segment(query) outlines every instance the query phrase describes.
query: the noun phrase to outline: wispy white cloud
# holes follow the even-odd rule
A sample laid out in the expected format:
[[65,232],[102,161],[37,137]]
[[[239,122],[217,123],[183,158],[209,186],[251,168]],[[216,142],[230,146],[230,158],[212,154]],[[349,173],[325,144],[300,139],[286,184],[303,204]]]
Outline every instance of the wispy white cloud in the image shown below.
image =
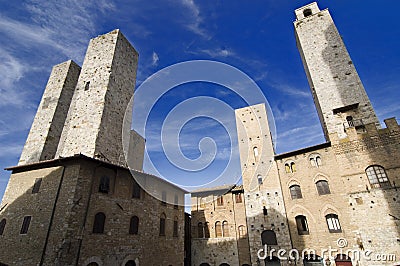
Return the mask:
[[218,49],[213,50],[209,49],[204,49],[199,52],[201,52],[208,55],[209,56],[214,58],[221,57],[235,56],[236,55],[234,51],[226,49],[227,48],[220,48]]
[[158,65],[159,57],[157,53],[153,51],[152,58],[152,64],[153,66],[157,66]]
[[22,144],[5,144],[3,142],[1,146],[0,144],[0,158],[11,158],[15,156],[19,156],[21,153],[23,146]]
[[194,2],[194,0],[181,0],[182,5],[186,7],[190,12],[190,15],[187,17],[191,20],[186,21],[184,26],[190,30],[192,32],[208,40],[211,39],[211,35],[201,26],[203,19],[200,13],[200,10],[198,6]]
[[288,84],[289,83],[281,82],[271,82],[270,85],[274,88],[285,94],[286,94],[297,97],[304,98],[310,98],[311,96],[311,94],[307,91],[302,88],[298,88]]

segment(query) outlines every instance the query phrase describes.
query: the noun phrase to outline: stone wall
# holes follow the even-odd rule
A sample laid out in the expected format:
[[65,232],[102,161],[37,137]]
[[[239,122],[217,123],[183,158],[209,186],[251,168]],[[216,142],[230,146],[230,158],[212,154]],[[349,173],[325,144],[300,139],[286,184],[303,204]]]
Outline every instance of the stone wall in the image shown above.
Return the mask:
[[83,154],[90,157],[121,165],[126,165],[122,144],[122,132],[124,115],[133,93],[135,83],[138,54],[118,29],[91,40],[85,58],[69,111],[56,156],[63,157],[72,156],[76,154]]
[[55,156],[68,111],[77,82],[80,71],[80,67],[71,60],[54,66],[51,73],[40,103],[19,161],[18,165],[33,163],[45,160],[53,159]]

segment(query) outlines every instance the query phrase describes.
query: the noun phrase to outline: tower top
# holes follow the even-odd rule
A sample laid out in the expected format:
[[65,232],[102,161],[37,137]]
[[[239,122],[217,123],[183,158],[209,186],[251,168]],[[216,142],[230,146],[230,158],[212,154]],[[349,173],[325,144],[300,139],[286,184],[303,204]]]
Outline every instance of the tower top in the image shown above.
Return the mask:
[[301,20],[305,18],[320,12],[320,10],[316,2],[313,2],[309,4],[299,8],[295,10],[296,18],[296,20]]

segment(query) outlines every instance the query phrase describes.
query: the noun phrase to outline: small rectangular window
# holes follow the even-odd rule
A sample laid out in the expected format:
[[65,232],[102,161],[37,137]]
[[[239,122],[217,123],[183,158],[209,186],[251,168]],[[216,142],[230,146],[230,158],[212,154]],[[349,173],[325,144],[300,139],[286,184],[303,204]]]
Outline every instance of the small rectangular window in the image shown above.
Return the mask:
[[235,195],[235,199],[236,203],[242,203],[242,193],[239,193]]
[[20,232],[20,234],[27,234],[30,224],[31,220],[31,216],[25,216],[24,218]]
[[99,188],[99,192],[102,193],[107,193],[105,194],[109,193],[110,187],[110,178],[107,176],[102,176],[100,180]]
[[266,207],[264,205],[263,210],[263,215],[266,215],[264,216],[268,215],[268,211]]
[[221,197],[220,195],[217,199],[217,206],[223,206],[224,204],[222,195]]
[[35,194],[39,192],[42,180],[42,178],[36,178],[35,181],[34,185],[32,189],[32,194]]
[[174,237],[178,237],[178,221],[175,220],[173,226],[173,235]]

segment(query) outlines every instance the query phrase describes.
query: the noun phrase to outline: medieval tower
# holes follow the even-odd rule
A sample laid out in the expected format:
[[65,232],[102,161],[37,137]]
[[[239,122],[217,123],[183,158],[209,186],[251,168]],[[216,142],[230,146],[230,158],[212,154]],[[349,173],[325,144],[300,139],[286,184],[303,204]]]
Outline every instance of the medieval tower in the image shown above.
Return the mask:
[[[131,99],[135,85],[138,53],[118,29],[91,40],[82,67],[69,60],[53,68],[21,156],[18,166],[9,168],[12,172],[0,209],[0,265],[122,265],[126,266],[145,265],[177,265],[184,261],[184,213],[183,204],[185,191],[159,178],[142,172],[144,148],[144,139],[135,132],[130,130]],[[122,139],[123,129],[128,132],[128,151],[123,150]],[[163,203],[147,191],[159,191],[166,197]],[[124,113],[128,114],[128,122],[124,124]]]
[[345,129],[353,126],[362,131],[365,124],[375,123],[379,128],[379,123],[375,113],[352,61],[328,10],[320,10],[315,2],[295,10],[296,20],[294,24],[297,44],[309,84],[324,132],[326,140],[330,139],[329,134],[338,133],[340,137],[345,137]]

